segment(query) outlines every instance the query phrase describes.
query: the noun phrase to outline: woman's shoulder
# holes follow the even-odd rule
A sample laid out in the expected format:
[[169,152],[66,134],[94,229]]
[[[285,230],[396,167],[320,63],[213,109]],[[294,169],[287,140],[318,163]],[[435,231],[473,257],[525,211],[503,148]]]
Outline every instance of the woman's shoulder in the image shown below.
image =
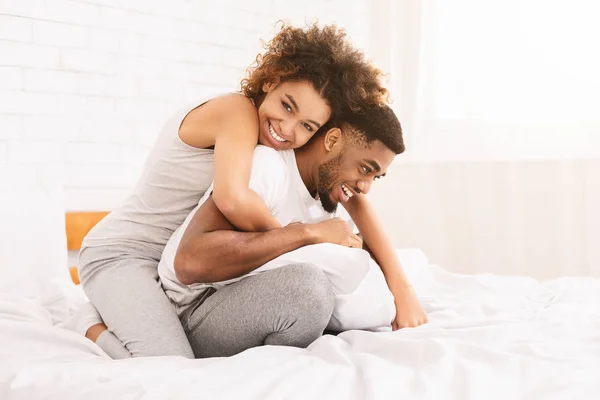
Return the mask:
[[235,93],[231,93],[214,98],[211,102],[213,102],[211,111],[214,124],[220,132],[245,131],[258,132],[258,113],[253,101],[244,95]]
[[244,95],[236,93],[228,93],[213,98],[205,103],[201,106],[191,111],[186,118],[194,125],[201,123],[202,125],[214,128],[222,128],[231,124],[242,123],[247,124],[258,120],[258,116],[257,111],[252,100]]
[[190,111],[184,119],[179,129],[179,136],[186,143],[194,147],[206,147],[214,145],[217,132],[228,129],[228,126],[252,126],[252,124],[258,124],[258,118],[256,109],[252,101],[247,97],[241,94],[235,93],[228,93],[212,98],[200,106]]
[[235,117],[235,115],[240,115],[246,117],[256,117],[257,113],[254,104],[251,99],[244,95],[239,93],[228,93],[216,97],[209,101],[210,107],[211,109],[220,114],[225,114],[231,117]]

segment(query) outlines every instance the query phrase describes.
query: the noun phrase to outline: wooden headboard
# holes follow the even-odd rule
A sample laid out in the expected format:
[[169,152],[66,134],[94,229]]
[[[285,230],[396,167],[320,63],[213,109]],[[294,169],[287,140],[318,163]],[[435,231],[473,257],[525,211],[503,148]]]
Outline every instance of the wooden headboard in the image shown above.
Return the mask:
[[[78,250],[81,248],[82,241],[89,231],[103,218],[109,213],[107,212],[67,212],[65,215],[65,219],[67,242],[67,247],[69,251]],[[79,279],[76,265],[69,268],[71,274],[71,278],[75,284],[79,284]]]

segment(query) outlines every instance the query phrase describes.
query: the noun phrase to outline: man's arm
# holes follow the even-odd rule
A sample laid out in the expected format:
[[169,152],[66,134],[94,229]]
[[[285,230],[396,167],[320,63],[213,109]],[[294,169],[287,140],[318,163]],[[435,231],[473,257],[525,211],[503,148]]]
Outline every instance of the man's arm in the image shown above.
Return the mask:
[[234,227],[223,215],[210,196],[194,215],[184,234],[177,250],[174,262],[174,267],[177,278],[182,284],[203,283],[212,283],[235,278],[243,275],[279,256],[303,246],[320,242],[315,227],[303,224],[294,224],[264,232],[244,232],[234,231]]
[[395,299],[396,309],[396,318],[392,325],[394,330],[404,327],[415,327],[427,322],[427,317],[418,300],[413,288],[404,272],[396,253],[384,229],[382,224],[365,195],[356,195],[343,205],[356,224],[364,239],[363,245],[380,267],[384,275],[389,288]]

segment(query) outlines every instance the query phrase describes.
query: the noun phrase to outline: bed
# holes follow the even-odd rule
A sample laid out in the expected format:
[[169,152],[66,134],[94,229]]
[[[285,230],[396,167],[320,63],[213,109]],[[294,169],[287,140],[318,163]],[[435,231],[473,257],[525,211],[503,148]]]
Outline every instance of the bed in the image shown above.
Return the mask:
[[[334,336],[323,336],[306,349],[267,346],[250,350],[231,358],[196,360],[168,357],[112,361],[92,342],[72,332],[55,326],[72,312],[86,298],[67,271],[65,258],[49,257],[48,235],[64,231],[64,213],[61,224],[53,220],[54,230],[42,229],[21,237],[13,231],[24,229],[22,224],[0,229],[0,235],[13,234],[13,248],[24,240],[39,244],[27,253],[17,252],[17,259],[2,259],[3,274],[10,276],[0,286],[0,399],[167,399],[208,398],[231,399],[421,399],[597,399],[600,393],[600,279],[568,277],[546,282],[520,276],[464,275],[451,273],[429,262],[420,249],[399,249],[399,255],[429,314],[430,322],[418,328],[389,332],[350,331]],[[13,276],[5,269],[29,257],[38,257],[24,269],[43,274],[43,280],[33,287],[23,287],[24,274]],[[9,220],[34,218],[40,224],[40,217],[12,211],[1,215]],[[16,202],[11,207],[27,209],[29,205]],[[40,277],[30,275],[32,282]]]

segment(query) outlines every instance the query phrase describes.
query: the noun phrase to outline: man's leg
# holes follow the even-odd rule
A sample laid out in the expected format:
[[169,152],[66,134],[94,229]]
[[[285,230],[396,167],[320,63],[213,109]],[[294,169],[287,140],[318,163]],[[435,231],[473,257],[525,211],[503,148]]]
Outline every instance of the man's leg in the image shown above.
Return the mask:
[[334,297],[329,281],[318,267],[308,264],[295,264],[268,271],[249,277],[218,290],[204,300],[192,306],[182,314],[181,319],[195,354],[199,358],[231,356],[253,347],[264,345],[279,345],[305,347],[321,336],[331,317],[334,303]]
[[[115,356],[115,336],[132,357],[173,355],[193,358],[192,350],[173,306],[162,289],[157,277],[157,262],[149,258],[135,257],[125,254],[110,254],[110,249],[105,248],[88,248],[83,251],[80,260],[82,265],[81,280],[86,294],[101,316],[109,331],[100,333],[96,342],[100,346],[110,355]],[[120,353],[119,358],[124,358]]]

